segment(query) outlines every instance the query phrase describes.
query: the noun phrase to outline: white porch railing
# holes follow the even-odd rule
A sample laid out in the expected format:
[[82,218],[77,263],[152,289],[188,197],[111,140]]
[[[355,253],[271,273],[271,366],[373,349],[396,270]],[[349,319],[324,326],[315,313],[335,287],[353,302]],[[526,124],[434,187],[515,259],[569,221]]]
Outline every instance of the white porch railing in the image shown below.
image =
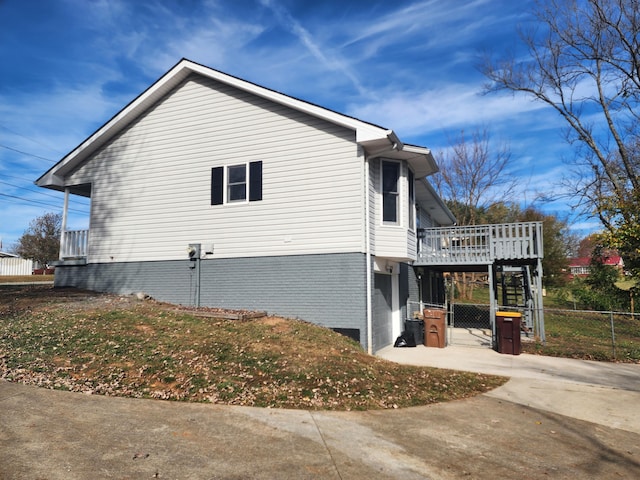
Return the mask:
[[86,258],[88,250],[88,246],[89,230],[69,230],[63,232],[61,237],[60,252],[60,260],[71,259]]
[[428,228],[419,230],[418,258],[417,263],[427,265],[467,265],[490,264],[497,260],[507,260],[538,259],[543,257],[542,232],[542,222],[521,222],[516,223],[453,227]]

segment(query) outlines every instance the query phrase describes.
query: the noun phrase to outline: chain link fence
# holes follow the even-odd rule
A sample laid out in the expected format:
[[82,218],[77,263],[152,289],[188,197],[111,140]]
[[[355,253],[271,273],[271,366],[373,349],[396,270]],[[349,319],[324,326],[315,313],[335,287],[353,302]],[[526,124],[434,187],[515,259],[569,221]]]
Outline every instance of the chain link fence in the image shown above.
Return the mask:
[[536,353],[586,359],[613,361],[640,362],[640,315],[626,312],[579,310],[549,309],[544,309],[546,336],[545,345],[535,343],[524,347],[525,352]]
[[[522,352],[565,357],[609,361],[640,362],[640,314],[624,312],[558,309],[544,308],[545,338],[544,344],[534,337],[533,332],[522,329]],[[455,344],[463,340],[455,332],[463,329],[477,336],[481,331],[486,335],[491,335],[492,323],[489,304],[472,304],[452,303],[448,308],[444,305],[430,305],[424,304],[422,308],[444,308],[448,310],[447,323],[449,328],[448,343]],[[410,302],[406,308],[412,319],[419,315],[421,306],[416,302]],[[490,342],[483,343],[490,346]]]

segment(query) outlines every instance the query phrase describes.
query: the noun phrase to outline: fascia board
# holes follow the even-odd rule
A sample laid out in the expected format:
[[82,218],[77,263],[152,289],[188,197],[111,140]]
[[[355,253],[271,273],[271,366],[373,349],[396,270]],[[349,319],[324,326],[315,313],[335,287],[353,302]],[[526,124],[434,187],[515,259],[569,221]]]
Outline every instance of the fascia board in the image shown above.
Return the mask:
[[414,166],[416,176],[425,177],[437,173],[439,169],[430,149],[423,147],[405,144],[402,151],[412,155],[409,156],[405,159],[411,164],[413,159],[419,160],[418,164]]

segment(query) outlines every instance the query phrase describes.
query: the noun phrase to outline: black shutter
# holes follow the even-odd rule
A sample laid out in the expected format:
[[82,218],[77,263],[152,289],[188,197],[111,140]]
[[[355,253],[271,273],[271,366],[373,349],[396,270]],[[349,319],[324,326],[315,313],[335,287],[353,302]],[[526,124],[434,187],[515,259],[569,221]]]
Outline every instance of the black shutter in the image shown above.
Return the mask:
[[223,167],[217,167],[211,169],[211,205],[219,205],[223,203],[223,195],[224,191],[223,178],[224,171]]
[[262,161],[257,161],[249,163],[249,201],[258,201],[262,200]]

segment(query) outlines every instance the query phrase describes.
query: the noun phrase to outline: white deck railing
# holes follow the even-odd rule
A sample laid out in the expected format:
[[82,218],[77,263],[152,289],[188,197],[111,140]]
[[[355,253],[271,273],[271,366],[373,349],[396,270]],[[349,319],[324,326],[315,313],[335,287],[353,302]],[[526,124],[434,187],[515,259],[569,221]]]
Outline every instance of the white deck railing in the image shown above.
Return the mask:
[[522,222],[516,223],[453,227],[428,228],[419,230],[418,263],[429,265],[465,265],[490,264],[497,260],[507,260],[538,259],[543,257],[542,230],[542,222]]
[[86,258],[88,251],[88,246],[89,230],[71,230],[62,232],[60,248],[60,260],[71,259]]

